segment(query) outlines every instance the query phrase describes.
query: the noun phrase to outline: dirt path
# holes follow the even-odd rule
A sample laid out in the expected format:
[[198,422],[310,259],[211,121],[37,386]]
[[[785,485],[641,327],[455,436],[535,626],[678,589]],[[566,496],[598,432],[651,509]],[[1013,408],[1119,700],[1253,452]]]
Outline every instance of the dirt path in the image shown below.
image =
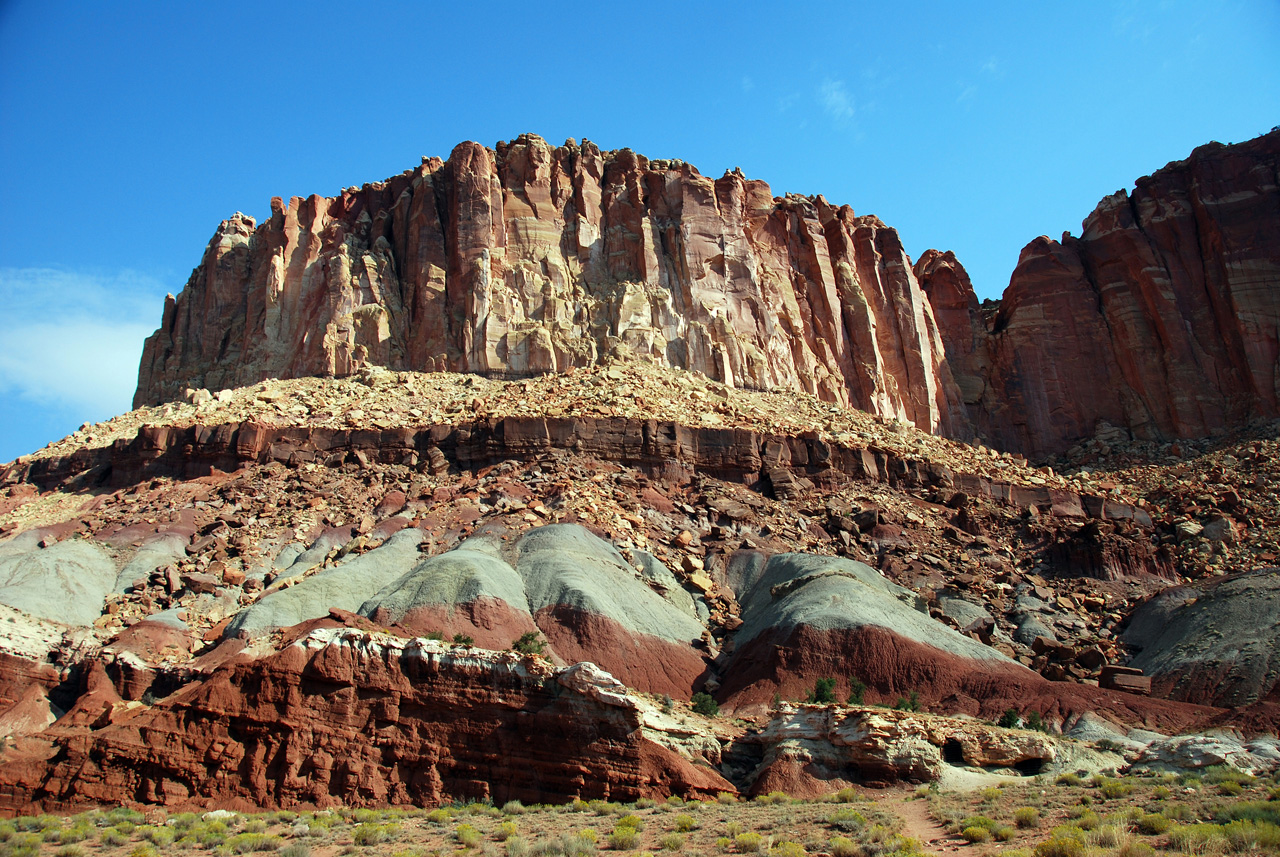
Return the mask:
[[894,802],[886,807],[899,816],[904,821],[904,832],[909,836],[918,839],[926,852],[936,854],[947,854],[958,851],[966,844],[960,836],[951,834],[931,816],[927,800],[911,800]]

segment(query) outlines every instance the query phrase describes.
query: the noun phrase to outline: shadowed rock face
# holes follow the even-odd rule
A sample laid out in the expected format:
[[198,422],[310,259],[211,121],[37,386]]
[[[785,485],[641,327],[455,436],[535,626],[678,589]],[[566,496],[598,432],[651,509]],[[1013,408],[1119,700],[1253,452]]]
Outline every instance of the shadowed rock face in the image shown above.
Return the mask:
[[1080,238],[1037,238],[1025,247],[1000,305],[980,308],[960,264],[949,254],[925,253],[914,269],[932,304],[946,347],[948,363],[978,433],[1001,447],[1038,455],[1063,451],[1079,438],[1092,437],[1104,421],[1141,440],[1218,435],[1255,417],[1272,418],[1280,414],[1280,199],[1280,131],[1237,145],[1210,144],[1138,181],[1132,195],[1122,190],[1102,200],[1084,223]]
[[181,295],[166,302],[162,325],[145,347],[135,405],[179,398],[187,386],[221,389],[278,377],[352,373],[367,362],[395,369],[442,370],[522,375],[562,371],[612,357],[631,357],[700,371],[729,385],[803,391],[953,435],[965,435],[967,421],[943,363],[943,347],[932,312],[894,229],[820,198],[773,197],[768,185],[733,172],[713,181],[681,161],[652,161],[629,150],[602,153],[590,142],[553,147],[527,134],[494,150],[463,142],[445,162],[433,157],[412,171],[329,198],[273,200],[273,215],[261,225],[238,213],[219,227]]
[[1280,579],[1272,567],[1204,585],[1172,588],[1161,592],[1136,611],[1125,634],[1125,641],[1140,651],[1131,662],[1152,677],[1153,690],[1161,696],[1225,706],[1243,706],[1263,700],[1280,701]]

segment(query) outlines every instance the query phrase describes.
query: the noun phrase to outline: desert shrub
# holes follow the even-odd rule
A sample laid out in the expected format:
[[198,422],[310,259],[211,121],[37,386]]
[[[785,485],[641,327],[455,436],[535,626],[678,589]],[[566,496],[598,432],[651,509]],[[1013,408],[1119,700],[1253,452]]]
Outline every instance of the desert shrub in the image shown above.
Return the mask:
[[999,825],[992,833],[994,838],[998,841],[1003,842],[1011,840],[1016,834],[1015,829],[1006,825]]
[[761,834],[753,831],[748,831],[735,836],[735,846],[738,852],[743,853],[757,853],[761,851],[763,847],[764,840]]
[[1099,791],[1105,799],[1116,799],[1129,796],[1133,793],[1134,787],[1130,784],[1118,779],[1106,778],[1102,778],[1101,782],[1097,783]]
[[539,655],[544,653],[546,644],[545,641],[541,640],[539,634],[535,631],[530,631],[524,633],[512,643],[511,648],[516,652],[527,655]]
[[864,704],[865,693],[867,689],[867,685],[856,676],[851,675],[849,678],[849,686],[850,690],[847,699],[847,704],[854,705],[860,705]]
[[279,857],[310,857],[311,853],[310,847],[303,843],[299,843],[295,842],[285,846],[278,852]]
[[836,680],[833,678],[820,678],[815,681],[814,689],[807,695],[806,702],[820,704],[834,703],[836,700],[835,694]]
[[1039,712],[1030,711],[1023,720],[1023,724],[1024,728],[1035,731],[1047,732],[1047,725],[1043,720]]
[[998,722],[999,726],[1005,728],[1017,728],[1021,722],[1021,718],[1017,709],[1011,707],[1005,710],[1002,714]]
[[453,811],[446,808],[439,808],[429,812],[426,816],[427,821],[434,824],[443,824],[447,823],[452,819]]
[[984,829],[990,832],[994,831],[998,825],[995,821],[985,816],[979,815],[964,818],[959,824],[961,829],[976,827]]
[[1227,846],[1222,827],[1214,824],[1197,824],[1175,826],[1168,831],[1167,841],[1176,850],[1189,853],[1204,853],[1221,852]]
[[233,854],[247,854],[253,852],[260,852],[275,851],[282,847],[283,839],[279,836],[257,833],[243,832],[227,839],[225,845]]
[[466,823],[458,825],[454,832],[454,836],[456,840],[462,847],[470,849],[479,845],[482,839],[481,835],[475,827]]
[[919,693],[913,689],[907,698],[902,697],[898,697],[893,706],[893,710],[901,710],[915,712],[920,711]]
[[528,857],[531,850],[526,840],[517,836],[509,838],[505,843],[505,850],[507,857]]
[[1204,769],[1202,773],[1203,781],[1214,786],[1226,782],[1234,782],[1243,785],[1251,785],[1256,782],[1256,778],[1251,775],[1227,765],[1216,765]]
[[103,829],[99,836],[100,843],[109,847],[119,847],[124,845],[130,841],[130,837],[121,833],[116,827],[110,827]]
[[1083,857],[1086,851],[1085,843],[1079,838],[1059,829],[1048,839],[1034,847],[1034,857]]
[[759,796],[754,800],[763,804],[784,804],[792,802],[790,796],[781,791],[771,791],[765,795]]
[[1237,853],[1250,850],[1280,851],[1280,826],[1265,822],[1256,822],[1244,820],[1230,822],[1222,828],[1230,850]]
[[582,840],[595,844],[598,838],[595,830],[591,828],[584,828],[577,831],[572,835]]
[[81,842],[87,839],[94,830],[88,820],[81,819],[58,832],[58,836],[57,841],[61,844],[67,845]]
[[718,852],[723,853],[727,853],[731,851],[733,847],[733,840],[726,836],[716,838],[715,842],[715,846]]
[[85,851],[83,847],[77,844],[67,844],[61,846],[55,853],[55,857],[84,857]]
[[675,807],[685,807],[685,801],[677,795],[670,795],[665,802],[668,806]]
[[992,836],[991,831],[984,827],[972,826],[963,828],[960,835],[967,841],[971,843],[980,843],[989,841]]
[[678,833],[667,833],[660,837],[658,841],[659,846],[664,850],[673,852],[682,850],[685,843],[685,838]]
[[495,832],[495,838],[499,841],[505,841],[509,839],[517,833],[517,827],[515,823],[510,821],[505,821],[500,823]]
[[708,717],[713,717],[717,716],[719,712],[719,708],[718,704],[710,694],[703,692],[698,692],[693,695],[691,700],[692,706],[692,710],[697,714]]
[[640,843],[640,834],[636,828],[628,826],[619,826],[609,835],[609,845],[612,850],[623,851],[634,850]]
[[861,857],[861,848],[852,840],[843,836],[834,836],[830,841],[828,846],[832,857]]
[[1040,814],[1037,809],[1030,807],[1022,807],[1015,810],[1013,816],[1015,824],[1019,829],[1032,829],[1038,827],[1040,822]]
[[1126,831],[1112,824],[1108,824],[1099,827],[1089,832],[1085,838],[1087,842],[1093,845],[1105,848],[1114,848],[1131,839]]
[[0,843],[8,842],[17,832],[16,827],[11,821],[5,820],[0,820]]
[[719,804],[727,805],[732,804],[737,802],[737,796],[730,792],[721,791],[716,794],[716,799]]
[[27,832],[15,832],[0,848],[0,852],[7,857],[35,857],[39,856],[41,838],[38,834]]
[[1155,857],[1155,849],[1150,845],[1139,840],[1130,840],[1120,845],[1116,852],[1116,857]]
[[746,828],[738,821],[729,821],[726,825],[726,832],[729,837],[735,837],[744,832],[746,832]]
[[174,834],[168,827],[148,826],[139,827],[137,832],[144,840],[153,844],[162,849],[165,848],[173,842]]
[[152,845],[146,843],[137,845],[128,852],[128,857],[159,857],[160,852]]
[[637,830],[643,829],[643,822],[640,817],[631,813],[619,817],[615,824],[615,829],[618,828],[628,827]]
[[1172,794],[1170,789],[1165,786],[1158,786],[1153,789],[1153,799],[1160,801],[1167,800]]
[[527,810],[525,806],[518,800],[512,800],[507,802],[502,806],[501,811],[506,814],[511,815],[519,815],[524,814]]
[[356,826],[353,832],[353,839],[356,845],[367,847],[376,845],[391,841],[398,830],[397,825],[376,823],[363,823]]
[[1101,822],[1100,816],[1095,812],[1090,809],[1080,807],[1072,810],[1073,818],[1070,825],[1086,831],[1097,829]]
[[1215,821],[1222,825],[1232,821],[1245,820],[1280,825],[1280,804],[1270,801],[1243,801],[1230,804],[1218,808],[1215,813]]
[[850,803],[858,800],[858,794],[853,788],[847,787],[835,793],[834,798],[837,802],[844,803]]
[[268,826],[265,820],[259,818],[248,820],[244,826],[244,832],[251,833],[263,833],[267,831]]
[[1148,836],[1163,834],[1172,826],[1172,822],[1165,815],[1158,813],[1146,813],[1135,820],[1135,827],[1140,834]]
[[842,807],[829,814],[826,819],[826,823],[832,827],[845,832],[852,832],[861,830],[866,826],[867,821],[864,815],[851,807]]
[[1073,772],[1066,772],[1058,776],[1055,781],[1057,785],[1073,787],[1082,785],[1082,781],[1079,775]]
[[1219,795],[1228,796],[1238,796],[1244,791],[1244,787],[1241,783],[1233,781],[1225,781],[1217,784],[1217,791]]
[[1181,822],[1185,822],[1193,820],[1194,814],[1189,806],[1178,803],[1174,803],[1164,807],[1162,813],[1172,821]]
[[997,787],[988,787],[980,790],[980,796],[984,803],[993,803],[999,800],[1002,795],[1001,789]]
[[798,843],[791,841],[782,841],[774,844],[769,850],[770,857],[804,857],[806,851],[803,846]]
[[674,818],[675,829],[680,832],[688,832],[693,830],[698,826],[694,818],[687,814],[681,813]]

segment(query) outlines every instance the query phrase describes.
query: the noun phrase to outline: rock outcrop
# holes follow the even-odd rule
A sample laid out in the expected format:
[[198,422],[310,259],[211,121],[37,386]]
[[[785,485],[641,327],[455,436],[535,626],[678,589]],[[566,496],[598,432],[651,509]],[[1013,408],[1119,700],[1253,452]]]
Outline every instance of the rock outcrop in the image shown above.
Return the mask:
[[[643,736],[641,704],[605,673],[557,672],[544,663],[513,654],[457,649],[428,640],[394,638],[325,622],[269,656],[223,667],[153,706],[121,703],[107,685],[102,695],[87,694],[53,729],[8,755],[0,777],[0,790],[8,807],[75,808],[126,800],[174,806],[238,806],[243,807],[432,805],[448,799],[541,802],[596,798],[626,801],[674,793],[711,795],[734,787],[705,765],[699,766]],[[90,732],[59,725],[87,718],[100,727]]]
[[929,298],[946,346],[949,367],[978,434],[997,446],[1036,456],[1061,452],[1080,439],[1104,436],[1156,440],[1219,435],[1252,419],[1280,416],[1280,132],[1235,145],[1210,144],[1138,181],[1132,194],[1122,190],[1102,200],[1084,222],[1081,237],[1037,238],[1025,247],[1001,302],[980,307],[959,262],[950,254],[925,253],[914,268]]
[[774,197],[766,184],[733,171],[713,181],[685,162],[650,160],[629,150],[602,152],[590,142],[553,147],[533,134],[491,149],[469,142],[458,145],[447,161],[427,157],[417,169],[331,197],[273,199],[272,216],[261,225],[240,213],[221,224],[180,296],[167,299],[161,327],[145,346],[135,406],[180,398],[186,387],[223,389],[275,377],[351,374],[364,365],[520,376],[564,371],[608,359],[629,357],[696,370],[732,386],[799,390],[955,436],[965,434],[967,422],[945,368],[942,339],[896,232],[876,219],[816,198]]

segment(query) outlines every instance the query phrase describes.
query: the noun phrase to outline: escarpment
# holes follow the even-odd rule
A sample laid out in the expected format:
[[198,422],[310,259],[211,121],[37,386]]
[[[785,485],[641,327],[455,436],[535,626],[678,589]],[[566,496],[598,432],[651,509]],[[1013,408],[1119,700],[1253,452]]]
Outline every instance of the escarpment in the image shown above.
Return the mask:
[[774,197],[767,184],[730,172],[713,181],[681,161],[650,160],[629,150],[602,152],[590,142],[553,147],[534,135],[489,149],[472,142],[458,145],[447,161],[428,157],[417,169],[328,198],[272,200],[272,215],[261,225],[240,213],[221,224],[180,296],[167,301],[161,328],[146,343],[134,406],[179,398],[186,387],[228,388],[280,377],[351,374],[364,365],[424,371],[472,372],[508,377],[561,372],[611,359],[632,358],[697,371],[731,386],[802,391],[956,437],[966,434],[966,420],[945,370],[938,329],[897,234],[878,220],[816,198]]

